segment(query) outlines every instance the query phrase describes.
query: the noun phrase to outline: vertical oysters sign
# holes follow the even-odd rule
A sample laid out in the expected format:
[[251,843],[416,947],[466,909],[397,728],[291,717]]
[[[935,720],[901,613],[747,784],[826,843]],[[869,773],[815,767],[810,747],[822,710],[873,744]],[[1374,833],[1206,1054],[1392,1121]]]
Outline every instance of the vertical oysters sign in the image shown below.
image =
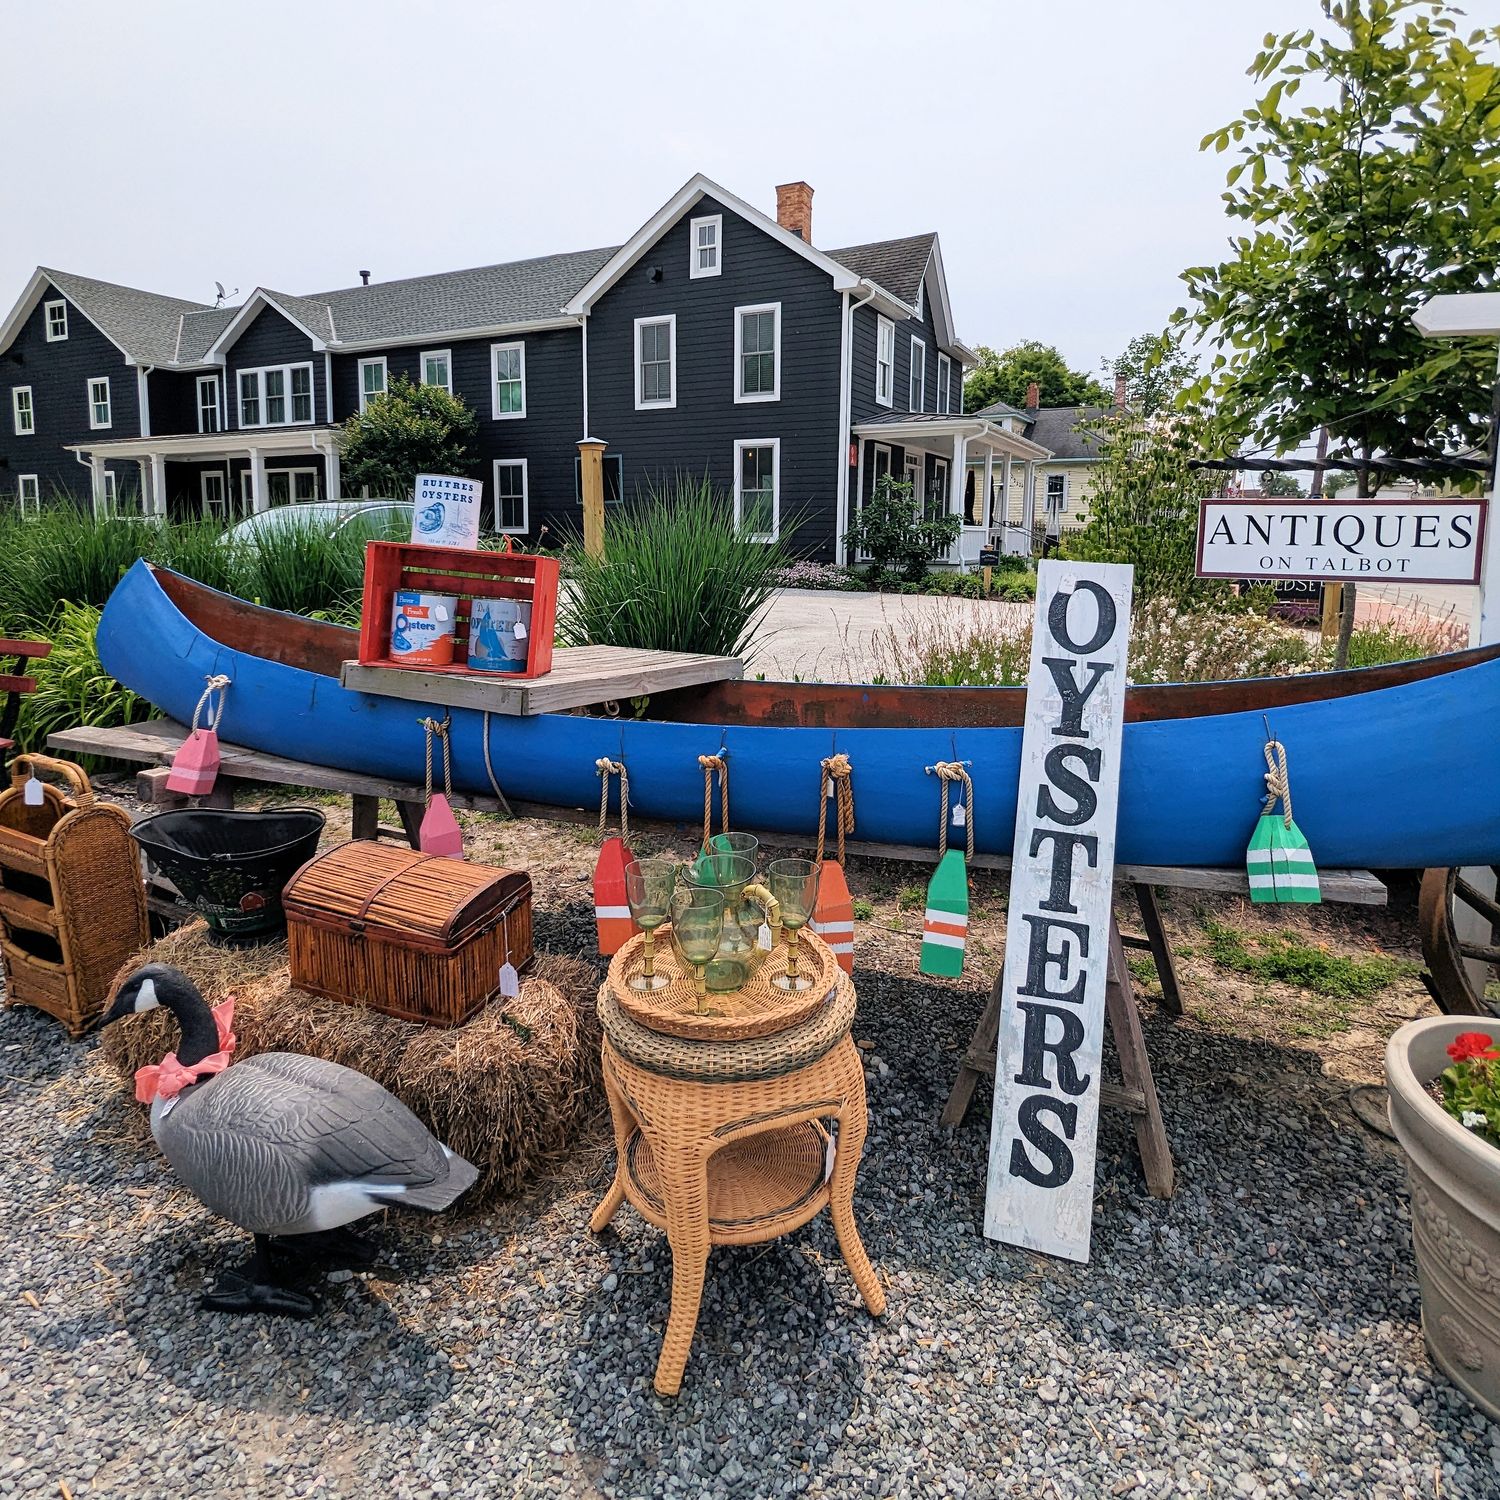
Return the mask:
[[1081,1261],[1089,1256],[1123,714],[1133,571],[1128,565],[1044,561],[1039,565],[1036,611],[1028,683],[1010,892],[985,1219],[987,1237]]
[[481,514],[482,482],[461,477],[423,474],[416,477],[412,543],[475,549],[478,544]]

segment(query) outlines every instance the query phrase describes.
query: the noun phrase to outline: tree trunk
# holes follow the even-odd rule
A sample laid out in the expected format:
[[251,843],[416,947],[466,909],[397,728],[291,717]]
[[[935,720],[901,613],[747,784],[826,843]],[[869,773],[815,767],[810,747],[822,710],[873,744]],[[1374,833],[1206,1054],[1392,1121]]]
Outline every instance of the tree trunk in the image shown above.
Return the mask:
[[[1355,622],[1356,598],[1357,590],[1353,581],[1342,585],[1340,620],[1334,663],[1335,671],[1347,668],[1351,640]],[[1356,498],[1362,500],[1370,498],[1370,469],[1362,467],[1356,473]],[[1367,444],[1360,451],[1360,455],[1367,463],[1372,455]]]

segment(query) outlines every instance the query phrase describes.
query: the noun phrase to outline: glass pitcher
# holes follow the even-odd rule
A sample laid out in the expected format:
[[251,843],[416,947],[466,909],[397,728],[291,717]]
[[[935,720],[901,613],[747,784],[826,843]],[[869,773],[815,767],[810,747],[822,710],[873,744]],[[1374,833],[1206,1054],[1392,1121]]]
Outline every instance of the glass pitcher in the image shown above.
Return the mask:
[[724,897],[724,921],[719,949],[706,968],[707,990],[720,993],[740,990],[771,953],[758,941],[763,923],[772,929],[771,949],[780,937],[779,905],[763,885],[752,883],[754,863],[746,854],[705,852],[692,864],[683,866],[681,880],[686,885],[716,890]]

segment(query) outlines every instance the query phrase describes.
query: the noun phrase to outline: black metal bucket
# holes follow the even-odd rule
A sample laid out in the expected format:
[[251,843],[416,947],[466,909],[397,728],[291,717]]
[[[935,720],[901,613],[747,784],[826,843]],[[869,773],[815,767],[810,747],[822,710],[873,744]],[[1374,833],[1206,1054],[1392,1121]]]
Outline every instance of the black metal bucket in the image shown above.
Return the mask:
[[206,917],[212,940],[232,944],[248,944],[273,940],[286,928],[281,893],[293,874],[314,855],[326,820],[320,811],[298,808],[267,811],[236,811],[192,808],[158,813],[137,823],[130,831],[145,852],[150,867],[171,882],[189,907]]

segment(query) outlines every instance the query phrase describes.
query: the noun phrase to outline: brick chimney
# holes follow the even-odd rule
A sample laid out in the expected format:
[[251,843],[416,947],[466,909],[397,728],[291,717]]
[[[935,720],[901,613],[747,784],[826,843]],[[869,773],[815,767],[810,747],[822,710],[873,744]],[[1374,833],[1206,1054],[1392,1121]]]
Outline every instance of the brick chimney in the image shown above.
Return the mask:
[[1039,407],[1040,393],[1039,384],[1034,381],[1028,384],[1026,395],[1026,409],[1030,411],[1036,411]]
[[797,235],[811,245],[811,231],[813,188],[803,180],[776,186],[777,202],[777,222],[779,226]]
[[1123,410],[1126,404],[1127,382],[1125,375],[1117,375],[1115,380],[1114,401],[1115,408]]

